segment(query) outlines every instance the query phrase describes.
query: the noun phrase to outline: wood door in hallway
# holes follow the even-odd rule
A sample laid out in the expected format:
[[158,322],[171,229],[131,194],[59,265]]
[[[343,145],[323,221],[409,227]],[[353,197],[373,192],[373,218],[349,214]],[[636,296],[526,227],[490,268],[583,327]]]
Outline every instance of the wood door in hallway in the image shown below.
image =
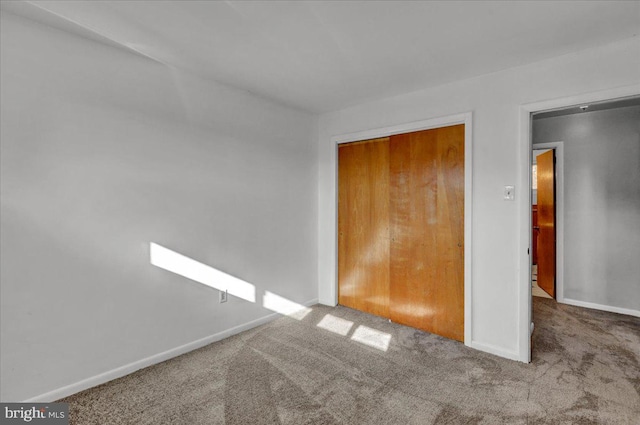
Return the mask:
[[357,142],[341,145],[338,151],[338,280],[339,284],[338,299],[339,304],[383,317],[389,317],[389,223],[389,137],[367,141]]
[[339,147],[338,222],[338,275],[340,304],[388,318],[396,322],[462,341],[464,332],[464,124],[392,136],[384,139],[347,144]]
[[556,250],[555,209],[555,160],[554,151],[550,150],[536,157],[537,167],[537,190],[538,224],[539,230],[537,251],[537,259],[538,271],[537,280],[538,286],[555,299]]

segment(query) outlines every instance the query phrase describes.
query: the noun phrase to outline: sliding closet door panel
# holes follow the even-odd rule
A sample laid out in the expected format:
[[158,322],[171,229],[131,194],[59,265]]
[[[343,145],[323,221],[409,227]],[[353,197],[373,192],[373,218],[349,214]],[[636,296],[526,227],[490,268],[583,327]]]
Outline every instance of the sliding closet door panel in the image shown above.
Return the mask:
[[438,192],[437,199],[438,223],[438,272],[435,284],[438,288],[436,304],[447,307],[435,318],[434,325],[437,334],[460,341],[464,340],[464,191],[464,125],[456,126],[437,129],[438,147]]
[[464,125],[454,126],[399,135],[391,137],[389,148],[390,220],[390,320],[461,341],[464,334],[464,187]]
[[389,138],[339,145],[338,158],[338,260],[339,304],[380,316],[389,317],[389,142]]
[[432,302],[435,296],[435,287],[427,283],[435,281],[437,271],[432,265],[437,262],[437,221],[436,198],[437,193],[436,154],[437,145],[434,132],[419,132],[392,136],[390,144],[390,218],[391,254],[390,277],[391,282],[390,295],[390,317],[392,321],[423,329],[430,328],[434,307]]

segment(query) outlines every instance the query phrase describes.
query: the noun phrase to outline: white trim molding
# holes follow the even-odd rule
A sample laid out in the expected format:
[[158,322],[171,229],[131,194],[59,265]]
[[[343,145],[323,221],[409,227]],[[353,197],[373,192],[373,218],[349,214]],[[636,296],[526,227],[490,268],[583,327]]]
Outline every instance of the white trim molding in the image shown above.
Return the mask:
[[461,124],[465,124],[465,189],[464,212],[464,341],[465,345],[471,346],[472,338],[472,135],[473,116],[471,112],[406,123],[385,127],[364,130],[360,132],[338,135],[331,138],[331,142],[334,147],[331,163],[335,173],[335,177],[331,195],[335,201],[335,213],[333,217],[333,237],[330,244],[331,256],[335,259],[332,280],[327,283],[331,300],[330,305],[337,305],[338,287],[337,250],[338,176],[337,150],[339,144],[384,137],[392,135],[424,130]]
[[520,359],[519,353],[516,351],[512,351],[506,350],[502,347],[497,346],[492,344],[483,343],[475,341],[472,341],[471,344],[467,344],[472,348],[491,354],[512,360],[519,361]]
[[[144,368],[149,367],[224,339],[242,332],[273,321],[284,315],[277,313],[272,313],[265,316],[231,328],[165,351],[111,370],[102,373],[25,400],[24,403],[48,402],[52,402],[127,375]],[[318,304],[318,300],[314,299],[302,304],[308,307]]]

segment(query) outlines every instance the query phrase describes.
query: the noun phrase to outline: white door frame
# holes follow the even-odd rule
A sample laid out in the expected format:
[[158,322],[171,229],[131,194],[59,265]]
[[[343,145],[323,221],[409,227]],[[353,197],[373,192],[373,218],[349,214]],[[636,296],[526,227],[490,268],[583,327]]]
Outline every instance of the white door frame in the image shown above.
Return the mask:
[[332,187],[332,193],[335,203],[334,236],[330,246],[335,260],[334,265],[333,281],[331,287],[334,306],[338,301],[338,253],[337,244],[338,222],[337,218],[338,212],[338,166],[337,155],[339,144],[385,137],[393,135],[461,124],[465,124],[465,165],[464,235],[464,345],[471,345],[472,339],[472,235],[471,227],[472,223],[472,112],[460,114],[418,121],[335,136],[330,139],[334,145],[334,153],[332,159],[332,165],[335,171],[334,185]]
[[[520,110],[520,129],[518,162],[519,166],[519,173],[518,184],[531,194],[531,185],[532,113],[564,108],[576,105],[599,102],[621,98],[640,95],[640,85],[633,85],[598,92],[582,94],[558,99],[521,105]],[[530,338],[532,330],[531,261],[530,251],[531,247],[531,195],[520,197],[518,208],[519,237],[518,281],[519,295],[518,300],[519,314],[518,318],[519,326],[519,333],[518,349],[520,361],[531,362],[531,354]]]
[[550,149],[554,150],[555,164],[555,214],[556,259],[555,282],[555,297],[557,302],[564,302],[564,141],[544,143],[532,145],[532,150],[545,149]]

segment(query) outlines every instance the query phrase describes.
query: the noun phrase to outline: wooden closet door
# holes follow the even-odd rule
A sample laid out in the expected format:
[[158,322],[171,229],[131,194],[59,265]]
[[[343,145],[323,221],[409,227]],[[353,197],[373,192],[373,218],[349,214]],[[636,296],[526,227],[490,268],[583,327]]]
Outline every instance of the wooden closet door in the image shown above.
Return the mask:
[[389,147],[389,171],[390,199],[389,210],[391,243],[390,252],[390,297],[389,310],[390,320],[463,342],[464,335],[464,124],[430,130],[391,136]]
[[383,317],[389,317],[389,165],[389,138],[383,138],[340,145],[338,151],[338,286],[338,296],[339,304]]

